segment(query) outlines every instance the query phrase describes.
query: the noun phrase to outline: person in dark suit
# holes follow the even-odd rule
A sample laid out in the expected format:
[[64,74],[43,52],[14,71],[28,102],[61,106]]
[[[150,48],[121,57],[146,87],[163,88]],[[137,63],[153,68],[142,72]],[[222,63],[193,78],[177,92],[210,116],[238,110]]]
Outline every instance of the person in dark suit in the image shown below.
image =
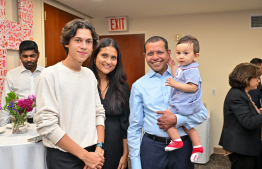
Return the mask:
[[[248,93],[249,93],[251,97],[253,102],[254,102],[258,109],[260,109],[262,104],[262,89],[261,80],[258,85],[257,89],[249,91]],[[262,59],[257,58],[254,58],[249,62],[256,65],[260,68],[260,77],[262,74]],[[261,142],[261,146],[259,158],[260,162],[260,169],[262,169],[262,140]]]
[[259,169],[259,164],[258,155],[260,154],[261,138],[262,116],[259,110],[252,101],[248,91],[256,89],[260,80],[259,78],[260,72],[259,68],[253,64],[247,63],[242,63],[237,65],[233,71],[229,76],[229,83],[231,88],[227,94],[224,103],[224,122],[222,131],[219,143],[223,148],[228,156],[231,162],[231,169]]
[[[249,93],[251,97],[253,102],[254,102],[258,109],[261,108],[261,103],[260,99],[262,99],[262,89],[261,82],[259,82],[257,89],[249,91]],[[262,59],[257,58],[253,58],[250,62],[250,63],[254,64],[260,68],[260,73],[259,77],[260,76],[262,75]]]

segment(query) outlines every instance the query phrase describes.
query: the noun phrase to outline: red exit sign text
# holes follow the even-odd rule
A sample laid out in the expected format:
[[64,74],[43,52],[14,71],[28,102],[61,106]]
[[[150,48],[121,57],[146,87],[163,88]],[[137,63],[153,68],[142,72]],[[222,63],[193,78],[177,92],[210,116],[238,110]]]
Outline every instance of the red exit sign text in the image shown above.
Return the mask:
[[125,17],[110,17],[112,18],[108,18],[108,21],[109,31],[126,31],[127,29],[127,18]]

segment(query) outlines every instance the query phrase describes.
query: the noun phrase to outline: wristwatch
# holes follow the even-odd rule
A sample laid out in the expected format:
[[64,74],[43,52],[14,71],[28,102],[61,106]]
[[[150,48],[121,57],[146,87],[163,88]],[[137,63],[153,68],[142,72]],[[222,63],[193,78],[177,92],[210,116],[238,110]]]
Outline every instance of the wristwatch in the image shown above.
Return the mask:
[[101,147],[104,151],[106,149],[105,144],[103,142],[97,143],[96,147],[97,146],[98,147]]

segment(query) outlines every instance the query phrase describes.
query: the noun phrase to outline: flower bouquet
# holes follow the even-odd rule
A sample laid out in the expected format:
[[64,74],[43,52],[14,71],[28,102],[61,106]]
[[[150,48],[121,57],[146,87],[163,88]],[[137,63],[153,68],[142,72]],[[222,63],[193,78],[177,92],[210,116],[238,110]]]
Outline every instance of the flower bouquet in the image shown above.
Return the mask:
[[29,95],[27,99],[21,98],[19,100],[19,98],[12,90],[5,98],[6,103],[3,109],[4,110],[8,112],[12,115],[12,124],[13,134],[18,134],[25,133],[28,131],[27,124],[27,113],[32,111],[33,109],[36,105],[36,97],[33,95]]

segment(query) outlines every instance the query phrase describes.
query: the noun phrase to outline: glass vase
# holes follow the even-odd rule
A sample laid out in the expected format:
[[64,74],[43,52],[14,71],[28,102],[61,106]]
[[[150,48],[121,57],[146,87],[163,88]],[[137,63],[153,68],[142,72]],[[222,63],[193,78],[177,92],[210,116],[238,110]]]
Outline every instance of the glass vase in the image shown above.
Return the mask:
[[19,116],[15,117],[17,116],[12,116],[12,133],[15,134],[20,134],[27,133],[28,131],[27,117],[26,116],[24,117]]

